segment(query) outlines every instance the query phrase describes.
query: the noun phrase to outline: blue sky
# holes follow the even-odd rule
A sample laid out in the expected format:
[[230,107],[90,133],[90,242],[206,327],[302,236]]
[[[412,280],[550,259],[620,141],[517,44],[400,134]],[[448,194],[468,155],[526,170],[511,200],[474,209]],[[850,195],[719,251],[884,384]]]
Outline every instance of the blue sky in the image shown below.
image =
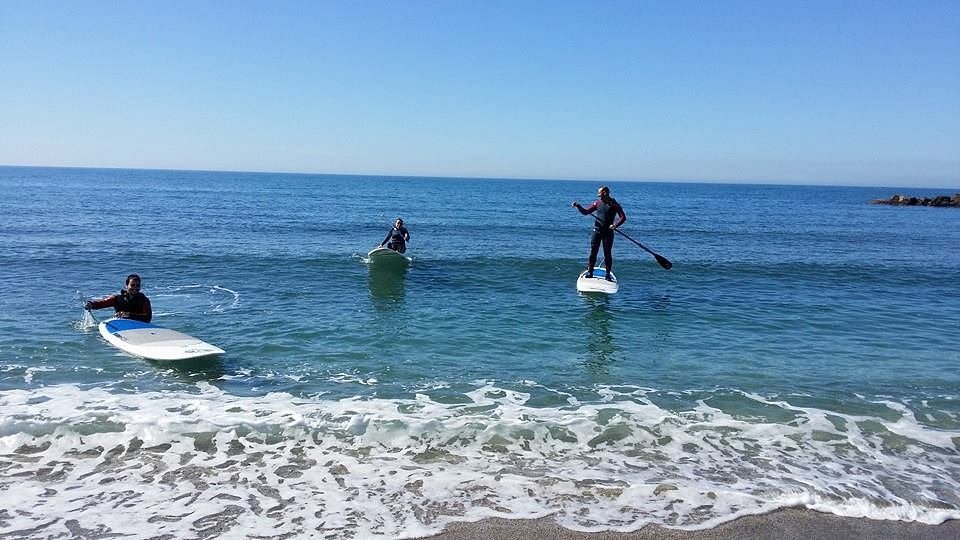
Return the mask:
[[0,164],[124,167],[486,177],[711,181],[960,187],[960,3],[956,1],[581,1],[225,1],[0,1]]

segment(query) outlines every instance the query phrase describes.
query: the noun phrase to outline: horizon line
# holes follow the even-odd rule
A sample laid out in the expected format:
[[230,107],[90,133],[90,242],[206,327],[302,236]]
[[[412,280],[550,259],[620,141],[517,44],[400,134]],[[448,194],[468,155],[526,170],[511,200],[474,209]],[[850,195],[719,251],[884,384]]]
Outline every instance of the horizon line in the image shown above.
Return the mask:
[[209,173],[284,175],[313,176],[345,176],[391,178],[415,178],[461,180],[520,181],[543,181],[621,183],[663,183],[737,185],[762,185],[810,187],[814,186],[829,187],[886,188],[921,189],[937,189],[960,190],[960,184],[952,187],[942,186],[922,186],[855,184],[829,183],[815,181],[781,180],[766,179],[762,180],[745,179],[735,180],[730,179],[678,178],[667,179],[598,177],[594,178],[564,178],[492,176],[442,175],[438,174],[394,174],[372,173],[323,172],[218,169],[147,167],[136,167],[77,165],[42,165],[4,164],[0,163],[1,168],[69,169],[92,170],[114,170]]

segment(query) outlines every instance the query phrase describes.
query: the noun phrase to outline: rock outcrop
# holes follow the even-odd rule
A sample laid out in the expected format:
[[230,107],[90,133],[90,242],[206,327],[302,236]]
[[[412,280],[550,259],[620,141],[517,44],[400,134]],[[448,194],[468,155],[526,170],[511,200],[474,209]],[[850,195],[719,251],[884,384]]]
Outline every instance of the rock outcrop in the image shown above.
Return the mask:
[[878,204],[902,206],[920,206],[951,207],[960,208],[960,193],[956,193],[952,197],[947,195],[942,195],[934,197],[910,197],[898,194],[888,199],[878,199],[871,201],[874,204]]

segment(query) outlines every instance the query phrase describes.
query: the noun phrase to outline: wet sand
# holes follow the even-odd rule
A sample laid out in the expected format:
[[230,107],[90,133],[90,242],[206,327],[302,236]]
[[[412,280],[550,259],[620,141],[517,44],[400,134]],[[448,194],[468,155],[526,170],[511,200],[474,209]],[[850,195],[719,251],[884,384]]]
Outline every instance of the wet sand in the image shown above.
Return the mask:
[[440,534],[428,537],[432,540],[461,540],[472,539],[517,540],[553,539],[562,540],[730,540],[753,539],[791,540],[828,539],[910,540],[960,540],[960,520],[951,520],[939,525],[840,517],[804,509],[785,509],[762,515],[743,517],[708,530],[684,531],[651,525],[630,533],[605,532],[587,533],[568,530],[556,525],[551,518],[526,520],[489,519],[474,523],[459,523],[450,525]]

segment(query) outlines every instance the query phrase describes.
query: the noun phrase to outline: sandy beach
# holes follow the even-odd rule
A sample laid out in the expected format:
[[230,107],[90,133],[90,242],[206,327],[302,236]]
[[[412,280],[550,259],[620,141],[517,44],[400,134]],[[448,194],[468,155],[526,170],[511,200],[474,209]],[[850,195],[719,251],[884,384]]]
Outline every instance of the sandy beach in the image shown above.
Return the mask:
[[459,523],[448,526],[443,533],[428,538],[432,540],[461,540],[482,538],[502,540],[528,540],[536,538],[547,538],[563,540],[717,540],[750,539],[802,540],[819,539],[850,539],[893,540],[898,539],[953,540],[960,539],[960,520],[951,520],[939,525],[840,517],[804,509],[785,509],[762,515],[743,517],[708,530],[685,531],[650,525],[638,531],[626,533],[610,532],[587,533],[568,530],[557,525],[549,518],[530,520],[489,519],[474,523]]

